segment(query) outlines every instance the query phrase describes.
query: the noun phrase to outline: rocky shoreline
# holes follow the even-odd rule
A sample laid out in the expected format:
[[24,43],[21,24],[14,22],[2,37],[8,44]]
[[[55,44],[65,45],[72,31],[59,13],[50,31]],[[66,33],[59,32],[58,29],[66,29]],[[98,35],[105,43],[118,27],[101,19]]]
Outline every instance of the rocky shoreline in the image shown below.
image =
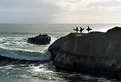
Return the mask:
[[106,32],[93,32],[85,34],[75,33],[71,33],[66,36],[62,37],[57,40],[51,45],[50,46],[48,50],[51,52],[51,58],[53,61],[56,67],[66,70],[71,71],[75,71],[87,74],[98,75],[114,78],[119,79],[121,79],[121,27],[115,27],[111,29],[110,29]]

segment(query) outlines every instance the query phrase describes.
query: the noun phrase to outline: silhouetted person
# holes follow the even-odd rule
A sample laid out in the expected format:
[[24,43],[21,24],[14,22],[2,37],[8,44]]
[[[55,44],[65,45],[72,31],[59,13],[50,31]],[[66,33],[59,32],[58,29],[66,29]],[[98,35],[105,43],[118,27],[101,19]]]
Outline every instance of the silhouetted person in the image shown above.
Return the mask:
[[83,33],[81,32],[85,29],[81,27],[80,26],[80,31],[79,29],[80,33]]
[[77,26],[75,29],[72,29],[78,33],[79,30]]
[[92,30],[88,25],[88,28],[86,29],[88,32],[88,34],[90,30]]

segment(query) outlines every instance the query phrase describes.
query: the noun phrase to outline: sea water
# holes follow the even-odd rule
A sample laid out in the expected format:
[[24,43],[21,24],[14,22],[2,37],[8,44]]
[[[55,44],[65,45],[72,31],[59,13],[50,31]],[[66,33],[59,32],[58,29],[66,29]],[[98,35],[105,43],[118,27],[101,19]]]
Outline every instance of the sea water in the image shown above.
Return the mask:
[[[0,55],[3,56],[15,59],[16,59],[28,60],[26,62],[22,63],[18,63],[14,61],[6,64],[0,64],[0,82],[116,82],[116,80],[114,79],[109,79],[102,77],[98,77],[90,75],[83,74],[74,72],[68,72],[63,70],[57,69],[55,67],[50,59],[50,52],[48,52],[48,48],[54,41],[60,37],[64,36],[70,33],[70,32],[74,32],[73,30],[76,26],[81,27],[86,29],[87,27],[88,26],[90,26],[93,30],[94,31],[101,31],[105,32],[106,30],[111,28],[115,26],[120,26],[121,24],[0,24]],[[50,44],[46,45],[36,45],[27,43],[27,38],[32,37],[33,37],[40,34],[48,34],[52,39]],[[30,63],[32,59],[32,61],[37,61],[39,62],[34,63]],[[87,32],[85,29],[84,33],[88,33]]]

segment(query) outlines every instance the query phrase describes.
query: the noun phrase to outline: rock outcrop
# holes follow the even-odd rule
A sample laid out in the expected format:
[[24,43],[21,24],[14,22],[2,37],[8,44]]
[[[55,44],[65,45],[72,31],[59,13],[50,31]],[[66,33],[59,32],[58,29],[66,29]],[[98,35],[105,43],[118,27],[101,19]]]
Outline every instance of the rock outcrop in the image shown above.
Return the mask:
[[51,37],[46,34],[40,35],[42,34],[39,35],[35,37],[28,38],[27,42],[29,43],[41,45],[45,45],[50,43],[51,39]]
[[121,79],[121,28],[119,27],[114,27],[116,28],[109,29],[106,33],[100,32],[93,32],[85,34],[74,33],[70,33],[70,34],[64,37],[62,37],[57,40],[51,45],[50,46],[48,50],[51,52],[51,58],[54,62],[55,66],[66,70],[73,71],[77,71],[83,73],[96,75],[100,75],[107,76],[113,78]]

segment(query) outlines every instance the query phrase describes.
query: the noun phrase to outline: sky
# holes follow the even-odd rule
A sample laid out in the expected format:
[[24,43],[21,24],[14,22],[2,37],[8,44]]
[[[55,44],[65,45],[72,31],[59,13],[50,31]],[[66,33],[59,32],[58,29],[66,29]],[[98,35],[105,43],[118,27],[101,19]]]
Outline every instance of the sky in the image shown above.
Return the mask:
[[121,0],[0,0],[0,23],[120,23],[121,21]]

